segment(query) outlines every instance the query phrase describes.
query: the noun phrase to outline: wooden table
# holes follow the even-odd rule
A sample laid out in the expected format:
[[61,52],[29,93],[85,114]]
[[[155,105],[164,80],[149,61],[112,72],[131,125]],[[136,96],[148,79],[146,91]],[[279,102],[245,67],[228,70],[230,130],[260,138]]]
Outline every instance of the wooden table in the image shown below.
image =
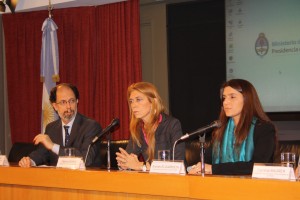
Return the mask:
[[152,174],[139,172],[121,171],[91,170],[74,170],[50,168],[31,168],[9,167],[0,167],[0,199],[8,200],[13,199],[47,200],[48,199],[63,200],[72,199],[85,199],[89,200],[98,199],[290,199],[300,199],[300,182],[273,180],[252,179],[248,177],[204,176],[206,177],[187,175],[176,175]]

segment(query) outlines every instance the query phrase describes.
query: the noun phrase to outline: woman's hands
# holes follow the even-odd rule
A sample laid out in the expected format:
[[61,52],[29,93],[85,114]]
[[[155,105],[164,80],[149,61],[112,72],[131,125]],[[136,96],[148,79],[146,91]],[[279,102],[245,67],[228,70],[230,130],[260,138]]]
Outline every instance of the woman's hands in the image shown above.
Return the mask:
[[128,154],[123,148],[119,148],[120,152],[117,152],[116,155],[117,155],[116,159],[119,167],[125,170],[125,169],[142,170],[143,162],[140,162],[138,159],[137,155],[133,154]]
[[[196,163],[198,164],[192,166],[190,172],[189,170],[188,174],[197,174],[201,173],[201,162]],[[205,174],[212,174],[212,166],[209,164],[205,164]]]

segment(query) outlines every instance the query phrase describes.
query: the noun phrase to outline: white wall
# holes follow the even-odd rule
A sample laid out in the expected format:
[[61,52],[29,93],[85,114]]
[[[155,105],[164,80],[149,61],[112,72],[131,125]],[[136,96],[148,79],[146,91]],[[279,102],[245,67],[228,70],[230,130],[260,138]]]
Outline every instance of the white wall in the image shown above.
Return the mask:
[[169,99],[168,82],[167,47],[167,42],[166,19],[166,3],[161,3],[159,4],[143,5],[140,7],[141,29],[141,37],[142,73],[142,77],[143,81],[151,82],[157,87],[166,107],[169,108]]

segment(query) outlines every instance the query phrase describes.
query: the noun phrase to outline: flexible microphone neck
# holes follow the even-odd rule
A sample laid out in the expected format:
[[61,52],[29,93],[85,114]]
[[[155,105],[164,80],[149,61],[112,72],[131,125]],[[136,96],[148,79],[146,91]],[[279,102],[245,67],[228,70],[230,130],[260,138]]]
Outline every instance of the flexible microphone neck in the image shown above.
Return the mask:
[[104,130],[100,132],[100,134],[95,136],[91,143],[92,144],[94,143],[101,137],[105,134],[109,132],[113,132],[111,131],[115,129],[113,128],[119,125],[119,120],[120,119],[116,118],[112,120],[111,124],[107,126]]
[[175,159],[175,147],[178,141],[181,140],[180,138],[174,142],[173,147],[173,162]]
[[211,123],[211,124],[204,127],[200,128],[195,131],[191,133],[187,133],[180,138],[180,140],[183,140],[190,137],[191,136],[200,134],[205,132],[211,129],[215,128],[219,128],[221,126],[221,122],[218,120],[215,121]]
[[89,152],[91,145],[92,144],[89,144],[87,152],[85,158],[84,163],[86,167],[86,162]]
[[190,137],[190,136],[198,134],[203,133],[213,128],[217,128],[218,126],[218,129],[221,125],[221,122],[218,120],[215,121],[209,125],[199,129],[189,134],[187,133],[175,141],[173,145],[173,162],[175,159],[175,147],[178,141],[183,140]]
[[87,160],[87,159],[90,149],[91,145],[92,145],[101,137],[105,134],[109,132],[112,132],[114,129],[113,128],[119,125],[119,120],[120,119],[116,118],[112,120],[111,124],[107,126],[104,130],[99,133],[99,135],[97,134],[91,142],[88,147],[88,148],[85,158],[85,164]]

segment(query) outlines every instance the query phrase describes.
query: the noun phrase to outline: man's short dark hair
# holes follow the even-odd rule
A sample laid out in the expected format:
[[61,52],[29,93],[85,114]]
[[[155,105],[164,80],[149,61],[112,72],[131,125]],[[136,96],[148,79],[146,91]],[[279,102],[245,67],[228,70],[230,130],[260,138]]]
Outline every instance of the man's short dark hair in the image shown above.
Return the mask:
[[78,98],[79,100],[79,92],[76,86],[73,85],[69,83],[62,83],[58,85],[57,85],[51,89],[49,99],[51,103],[55,103],[56,101],[56,96],[57,88],[61,86],[64,86],[70,88],[73,92],[77,100]]

